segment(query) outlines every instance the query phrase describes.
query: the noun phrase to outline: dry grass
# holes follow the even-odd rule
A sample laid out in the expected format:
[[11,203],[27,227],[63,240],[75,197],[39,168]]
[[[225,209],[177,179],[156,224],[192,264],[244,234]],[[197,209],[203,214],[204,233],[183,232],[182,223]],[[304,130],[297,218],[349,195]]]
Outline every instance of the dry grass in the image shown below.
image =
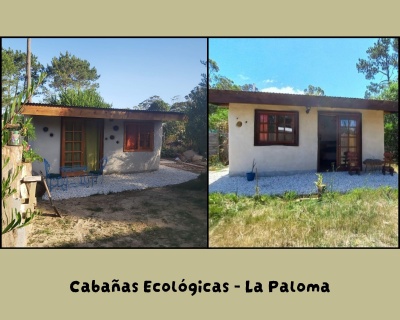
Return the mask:
[[209,246],[214,247],[398,247],[398,190],[384,187],[376,190],[357,189],[346,194],[330,193],[325,194],[321,202],[317,198],[297,199],[292,193],[282,197],[272,197],[268,196],[248,197],[233,195],[209,194],[209,221],[210,227]]
[[48,201],[38,201],[38,207],[43,213],[34,220],[28,242],[28,247],[84,247],[88,248],[103,247],[121,248],[126,247],[132,248],[151,247],[207,247],[207,181],[205,174],[201,178],[177,185],[136,191],[128,191],[106,195],[97,195],[88,197],[53,201],[64,218],[57,217]]

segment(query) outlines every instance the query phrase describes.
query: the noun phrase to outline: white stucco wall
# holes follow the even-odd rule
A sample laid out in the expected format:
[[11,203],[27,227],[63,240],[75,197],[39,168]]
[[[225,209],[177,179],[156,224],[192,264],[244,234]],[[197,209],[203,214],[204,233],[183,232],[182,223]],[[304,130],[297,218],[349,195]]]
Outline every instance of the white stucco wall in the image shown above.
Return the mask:
[[383,111],[373,110],[370,111],[364,110],[362,112],[362,159],[364,160],[370,158],[383,159],[384,149],[384,115]]
[[[60,153],[61,131],[61,117],[54,117],[34,116],[32,122],[35,127],[36,131],[36,140],[31,141],[29,142],[35,151],[39,154],[49,162],[51,166],[51,173],[60,173]],[[31,169],[37,173],[41,170],[45,176],[45,171],[43,162],[34,161]],[[44,127],[48,128],[47,132],[42,131]],[[51,138],[50,134],[54,134]]]
[[[313,107],[307,115],[304,107],[262,105],[230,104],[228,120],[229,124],[229,171],[230,175],[243,175],[251,170],[252,162],[255,158],[258,174],[263,175],[271,175],[309,171],[316,171],[318,162],[318,111],[330,112],[355,112],[354,109],[320,108]],[[299,146],[254,146],[254,129],[255,109],[286,111],[299,111]],[[383,111],[355,110],[362,114],[362,159],[371,158],[383,158],[384,148]],[[242,126],[238,127],[236,123],[242,121]]]
[[[158,170],[159,166],[162,140],[162,126],[160,121],[154,122],[154,145],[153,152],[123,152],[124,132],[124,120],[112,120],[106,119],[104,123],[104,139],[107,138],[104,142],[104,156],[108,157],[108,162],[105,170],[105,174],[110,173],[128,173],[137,172]],[[114,126],[118,126],[119,130],[114,132],[113,128]],[[114,140],[110,139],[111,134],[115,136]]]
[[[124,120],[113,120],[105,119],[104,124],[104,156],[108,157],[108,162],[104,172],[105,174],[114,173],[128,173],[137,172],[158,170],[159,166],[162,140],[162,122],[158,121],[154,123],[154,152],[123,152],[124,130]],[[44,158],[50,163],[52,173],[60,173],[60,155],[61,151],[60,147],[61,139],[61,117],[54,117],[34,116],[33,123],[36,129],[37,140],[30,141],[31,146]],[[41,171],[45,174],[44,166],[42,162],[34,161],[32,170],[37,172]],[[117,125],[119,127],[119,131],[114,131],[113,127]],[[48,128],[47,132],[42,131],[44,127]],[[110,135],[114,135],[114,140],[110,139]],[[52,132],[53,137],[49,137]]]

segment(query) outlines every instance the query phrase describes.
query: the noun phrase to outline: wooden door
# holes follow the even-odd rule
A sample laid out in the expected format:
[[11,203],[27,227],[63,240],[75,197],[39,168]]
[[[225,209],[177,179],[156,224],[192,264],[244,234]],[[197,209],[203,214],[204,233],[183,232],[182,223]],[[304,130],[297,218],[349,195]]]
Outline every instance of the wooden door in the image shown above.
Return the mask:
[[84,165],[85,136],[84,123],[83,119],[77,118],[63,118],[62,123],[62,130],[61,153],[61,166],[73,167],[80,166]]
[[347,152],[355,152],[358,156],[359,166],[361,166],[361,114],[339,114],[337,118],[338,133],[337,142],[337,160],[338,168],[345,170],[347,169],[347,163],[346,156]]

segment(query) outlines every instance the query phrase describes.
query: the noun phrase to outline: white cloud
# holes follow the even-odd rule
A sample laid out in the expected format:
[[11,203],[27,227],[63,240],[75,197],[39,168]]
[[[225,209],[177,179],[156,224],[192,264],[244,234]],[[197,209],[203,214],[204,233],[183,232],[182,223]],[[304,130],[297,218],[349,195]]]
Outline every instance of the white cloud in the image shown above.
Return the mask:
[[292,87],[286,86],[288,87],[277,88],[279,87],[270,87],[264,88],[259,91],[263,92],[267,92],[280,93],[297,94],[304,94],[304,91],[302,90],[295,89]]
[[276,81],[271,79],[267,79],[262,81],[264,83],[273,83]]

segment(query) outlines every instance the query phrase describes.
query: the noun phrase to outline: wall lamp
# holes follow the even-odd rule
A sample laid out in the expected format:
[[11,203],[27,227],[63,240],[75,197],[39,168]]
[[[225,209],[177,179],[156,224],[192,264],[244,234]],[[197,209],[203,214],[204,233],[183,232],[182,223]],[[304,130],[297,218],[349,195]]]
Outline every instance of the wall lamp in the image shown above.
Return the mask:
[[311,108],[310,106],[306,106],[306,113],[308,114],[310,112]]

